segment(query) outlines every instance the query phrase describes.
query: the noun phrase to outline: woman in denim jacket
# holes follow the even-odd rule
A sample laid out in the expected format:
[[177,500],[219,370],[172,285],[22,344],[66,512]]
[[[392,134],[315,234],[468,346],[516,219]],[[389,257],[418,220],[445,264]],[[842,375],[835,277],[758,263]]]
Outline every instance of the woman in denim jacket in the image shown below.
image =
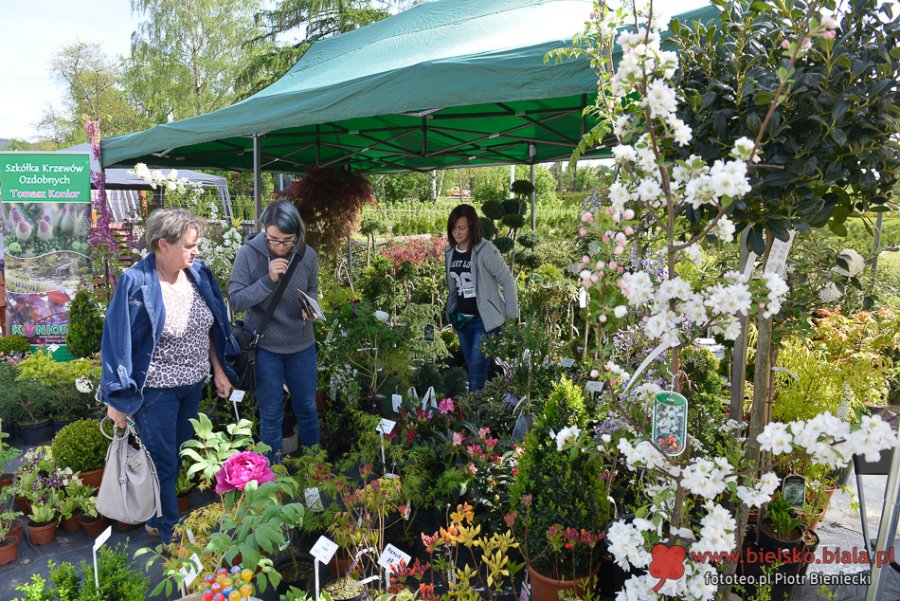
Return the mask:
[[194,434],[188,420],[197,416],[204,385],[211,371],[218,396],[227,397],[231,391],[230,380],[237,378],[225,359],[239,353],[231,331],[223,296],[210,269],[197,258],[199,241],[205,229],[205,221],[183,209],[159,209],[151,214],[146,223],[146,243],[152,252],[121,276],[106,314],[101,345],[102,375],[98,398],[108,405],[107,415],[120,427],[124,427],[127,416],[132,416],[143,441],[154,462],[160,484],[161,516],[147,521],[147,532],[168,542],[179,517],[174,483],[180,470],[180,446]]

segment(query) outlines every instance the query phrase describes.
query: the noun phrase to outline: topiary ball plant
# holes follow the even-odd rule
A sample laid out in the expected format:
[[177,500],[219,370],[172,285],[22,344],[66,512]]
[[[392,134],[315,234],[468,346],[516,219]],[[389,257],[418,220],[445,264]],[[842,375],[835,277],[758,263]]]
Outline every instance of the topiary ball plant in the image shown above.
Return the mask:
[[85,472],[103,468],[110,441],[100,429],[101,422],[97,420],[82,419],[74,422],[64,427],[57,433],[52,442],[51,449],[54,461],[57,467],[62,468],[68,467],[77,472]]
[[0,351],[3,355],[16,354],[26,354],[30,352],[31,346],[27,339],[24,336],[12,334],[14,335],[0,336]]

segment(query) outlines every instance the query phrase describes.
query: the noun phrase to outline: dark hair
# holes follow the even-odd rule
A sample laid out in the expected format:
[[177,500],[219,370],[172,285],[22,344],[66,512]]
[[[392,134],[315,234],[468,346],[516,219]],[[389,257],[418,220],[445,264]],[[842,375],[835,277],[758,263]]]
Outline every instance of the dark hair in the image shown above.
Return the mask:
[[460,204],[452,210],[448,219],[447,232],[448,244],[453,247],[456,243],[453,234],[453,228],[455,223],[461,218],[466,218],[469,226],[469,243],[470,247],[479,244],[483,237],[483,230],[481,222],[473,206],[466,204]]
[[263,212],[260,218],[260,222],[263,229],[271,226],[275,226],[284,234],[297,236],[298,240],[298,246],[303,246],[305,243],[305,226],[298,210],[293,204],[285,200],[278,200],[269,204]]

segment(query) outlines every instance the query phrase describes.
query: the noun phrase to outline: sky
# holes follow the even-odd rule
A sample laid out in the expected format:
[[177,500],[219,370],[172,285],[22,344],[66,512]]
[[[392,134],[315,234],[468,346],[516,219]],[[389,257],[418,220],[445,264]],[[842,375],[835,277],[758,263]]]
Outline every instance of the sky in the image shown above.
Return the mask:
[[[79,41],[98,42],[108,56],[126,57],[129,53],[131,33],[136,29],[139,19],[131,14],[130,0],[0,0],[0,138],[15,138],[34,141],[40,137],[36,126],[49,105],[59,109],[63,106],[64,83],[55,79],[49,72],[49,65],[52,55],[62,47]],[[705,0],[667,0],[664,4],[667,13],[672,14],[706,4]]]
[[54,79],[48,71],[52,55],[63,46],[77,42],[98,42],[108,55],[128,56],[131,36],[139,20],[131,15],[130,0],[0,0],[0,102],[0,138],[18,138],[32,141],[38,137],[36,126],[45,110],[50,105],[61,109],[64,84]]

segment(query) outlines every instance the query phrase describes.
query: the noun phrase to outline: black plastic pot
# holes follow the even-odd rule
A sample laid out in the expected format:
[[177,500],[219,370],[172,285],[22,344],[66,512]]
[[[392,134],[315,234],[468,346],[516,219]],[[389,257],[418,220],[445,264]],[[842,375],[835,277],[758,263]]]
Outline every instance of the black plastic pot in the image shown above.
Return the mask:
[[48,441],[52,437],[53,431],[50,419],[42,422],[31,424],[17,424],[18,439],[23,445],[32,446]]

